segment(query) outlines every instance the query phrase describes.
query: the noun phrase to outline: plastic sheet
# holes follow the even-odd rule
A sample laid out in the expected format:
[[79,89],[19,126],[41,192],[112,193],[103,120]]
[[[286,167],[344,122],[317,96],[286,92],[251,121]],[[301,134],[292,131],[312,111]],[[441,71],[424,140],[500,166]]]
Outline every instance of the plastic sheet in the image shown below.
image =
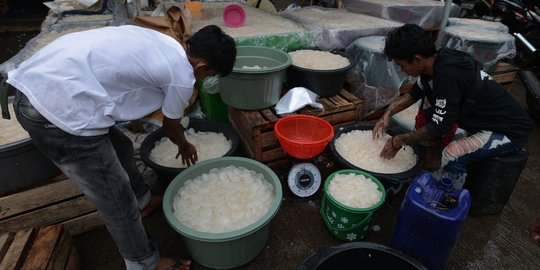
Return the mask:
[[24,61],[33,55],[37,51],[59,37],[69,33],[77,32],[106,26],[126,24],[128,20],[125,5],[121,3],[121,0],[109,0],[112,4],[112,10],[104,14],[96,15],[71,15],[62,17],[50,11],[41,25],[40,33],[29,41],[18,53],[0,65],[0,75],[6,78],[8,72],[18,67]]
[[496,22],[483,20],[479,19],[459,18],[449,18],[448,21],[448,25],[451,26],[464,26],[473,27],[486,30],[497,31],[503,33],[509,33],[509,28],[505,25],[500,22]]
[[234,3],[242,6],[246,14],[246,21],[242,27],[234,28],[225,26],[222,16],[223,9],[232,2],[205,2],[202,8],[201,15],[192,19],[191,23],[192,31],[195,32],[205,26],[213,24],[222,28],[225,32],[235,39],[237,45],[242,45],[263,46],[288,51],[303,48],[314,47],[314,43],[313,34],[305,28],[294,22],[268,12],[237,2]]
[[385,38],[384,36],[371,36],[357,39],[354,43],[347,47],[346,53],[354,59],[355,64],[347,75],[347,80],[351,86],[351,92],[360,98],[364,101],[363,115],[366,115],[387,105],[394,101],[399,94],[400,87],[408,80],[409,76],[402,72],[398,66],[392,61],[388,61],[383,53]]
[[314,32],[316,47],[325,50],[340,50],[344,49],[356,39],[360,37],[379,35],[386,35],[389,31],[402,25],[401,23],[386,20],[372,16],[354,13],[343,9],[339,9],[315,7],[307,7],[298,9],[280,12],[280,16],[290,19],[299,23],[308,29]]
[[[344,8],[350,11],[404,23],[411,23],[416,24],[426,29],[430,29],[438,27],[443,16],[444,2],[431,0],[343,0]],[[460,12],[460,7],[453,3],[450,12],[450,17],[458,17]]]
[[474,25],[455,25],[446,27],[444,31],[440,32],[436,43],[438,48],[446,47],[466,52],[482,63],[485,71],[489,72],[493,71],[500,59],[513,58],[516,54],[515,39],[512,35],[498,31],[492,31],[488,29],[484,29]]
[[315,93],[304,87],[295,87],[291,89],[282,97],[280,99],[276,105],[275,108],[277,114],[281,114],[292,113],[308,105],[315,108],[323,109],[323,105],[316,102],[318,95]]

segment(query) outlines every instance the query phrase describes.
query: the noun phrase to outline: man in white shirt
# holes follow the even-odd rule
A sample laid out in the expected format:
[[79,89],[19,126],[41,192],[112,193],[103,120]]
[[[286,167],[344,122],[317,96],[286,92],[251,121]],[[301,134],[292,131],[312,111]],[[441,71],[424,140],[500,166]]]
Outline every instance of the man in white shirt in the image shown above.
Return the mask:
[[17,89],[14,103],[17,119],[29,133],[34,144],[64,172],[96,206],[106,226],[124,259],[127,269],[189,269],[189,261],[175,262],[172,258],[160,257],[157,245],[145,232],[139,211],[147,206],[151,198],[150,191],[143,181],[134,163],[132,142],[114,126],[116,121],[126,121],[138,119],[161,108],[164,117],[163,124],[164,133],[178,146],[178,157],[189,166],[198,161],[195,147],[186,140],[180,120],[189,101],[196,80],[215,75],[226,76],[231,72],[236,56],[236,47],[233,39],[216,26],[212,25],[201,29],[186,41],[185,48],[173,38],[154,30],[131,25],[116,27],[107,27],[69,34],[50,43],[8,74],[8,83]]

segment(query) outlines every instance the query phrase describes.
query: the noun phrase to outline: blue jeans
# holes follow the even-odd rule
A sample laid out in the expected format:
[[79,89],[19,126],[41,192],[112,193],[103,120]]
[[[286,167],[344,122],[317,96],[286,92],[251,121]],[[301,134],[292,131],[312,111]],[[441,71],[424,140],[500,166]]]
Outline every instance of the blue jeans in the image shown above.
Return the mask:
[[156,243],[145,232],[139,210],[150,198],[150,191],[143,181],[133,158],[133,146],[131,140],[116,128],[111,127],[108,134],[88,137],[72,135],[56,127],[35,110],[28,100],[21,92],[17,91],[14,103],[16,116],[22,127],[27,130],[35,146],[61,169],[64,174],[77,184],[82,193],[93,202],[126,263],[127,269],[155,269],[159,259],[159,254]]
[[[515,152],[521,149],[523,145],[519,145],[512,142],[504,135],[499,133],[491,133],[484,143],[478,146],[474,151],[463,154],[454,159],[449,160],[446,164],[442,164],[442,170],[455,175],[465,175],[469,163],[486,159],[493,157],[507,155]],[[446,147],[443,151],[443,161],[445,155]]]

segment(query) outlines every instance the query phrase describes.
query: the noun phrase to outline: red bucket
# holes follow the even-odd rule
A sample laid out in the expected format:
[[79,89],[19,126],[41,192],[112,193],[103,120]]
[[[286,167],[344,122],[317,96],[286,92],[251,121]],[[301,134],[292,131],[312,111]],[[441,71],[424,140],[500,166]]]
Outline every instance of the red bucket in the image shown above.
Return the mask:
[[274,131],[278,140],[286,153],[296,158],[303,159],[311,158],[321,153],[329,142],[333,139],[334,129],[327,121],[317,117],[305,115],[292,115],[280,119],[274,126]]

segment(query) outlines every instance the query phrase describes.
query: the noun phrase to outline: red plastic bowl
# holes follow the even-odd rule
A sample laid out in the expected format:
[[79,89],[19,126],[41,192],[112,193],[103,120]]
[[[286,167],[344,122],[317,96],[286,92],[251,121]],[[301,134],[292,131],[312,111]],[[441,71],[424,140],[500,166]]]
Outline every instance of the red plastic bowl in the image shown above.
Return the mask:
[[224,9],[222,14],[224,22],[225,25],[229,27],[235,28],[243,26],[246,18],[246,15],[244,10],[240,5],[234,4],[230,4]]
[[305,115],[292,115],[280,119],[274,126],[274,132],[279,142],[286,153],[296,158],[305,159],[314,157],[322,152],[327,145],[332,140],[334,133],[334,128],[326,121],[317,117]]

